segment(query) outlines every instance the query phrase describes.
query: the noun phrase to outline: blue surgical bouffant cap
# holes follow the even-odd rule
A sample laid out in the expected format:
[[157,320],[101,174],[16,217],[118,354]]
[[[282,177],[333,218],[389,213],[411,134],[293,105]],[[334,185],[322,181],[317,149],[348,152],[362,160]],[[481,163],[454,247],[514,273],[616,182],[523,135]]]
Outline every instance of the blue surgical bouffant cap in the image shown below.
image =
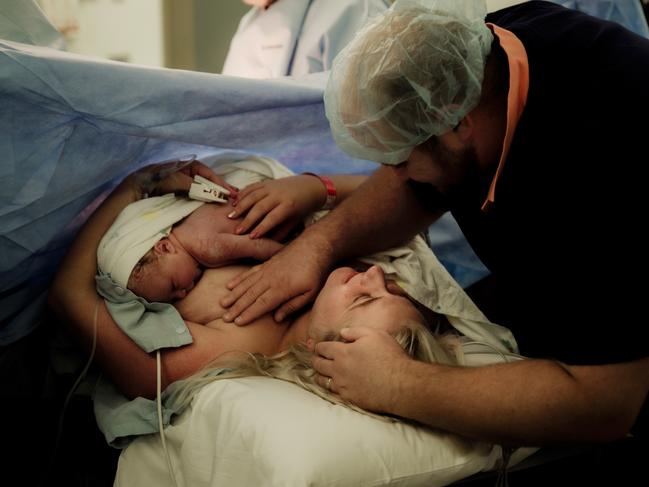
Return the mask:
[[371,20],[339,54],[334,61],[324,96],[326,113],[336,143],[351,156],[387,164],[398,164],[406,160],[414,148],[432,136],[447,133],[479,103],[486,60],[490,51],[493,35],[484,20],[487,10],[484,0],[397,0],[389,10]]

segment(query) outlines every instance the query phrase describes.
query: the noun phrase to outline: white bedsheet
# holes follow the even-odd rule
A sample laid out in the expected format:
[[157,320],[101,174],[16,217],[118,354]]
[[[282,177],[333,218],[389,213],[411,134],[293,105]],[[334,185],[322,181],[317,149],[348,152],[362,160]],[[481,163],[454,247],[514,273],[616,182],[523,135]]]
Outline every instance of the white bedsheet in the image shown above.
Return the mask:
[[[238,486],[395,486],[443,486],[477,473],[499,468],[502,450],[500,446],[462,439],[458,436],[402,422],[386,422],[328,402],[290,383],[274,379],[251,377],[242,379],[225,379],[208,384],[195,398],[192,407],[166,429],[166,439],[178,485],[195,487]],[[120,456],[115,482],[115,487],[173,486],[159,435],[149,435],[136,439]],[[477,363],[500,361],[502,357],[487,349],[478,350],[473,346]],[[509,463],[513,466],[534,452],[531,448],[516,450]]]

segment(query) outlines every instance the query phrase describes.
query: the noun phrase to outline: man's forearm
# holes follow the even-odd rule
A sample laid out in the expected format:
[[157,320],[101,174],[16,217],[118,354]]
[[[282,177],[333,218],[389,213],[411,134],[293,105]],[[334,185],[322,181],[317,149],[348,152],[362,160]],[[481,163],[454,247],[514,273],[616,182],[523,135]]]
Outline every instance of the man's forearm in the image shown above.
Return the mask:
[[356,191],[360,185],[364,183],[368,178],[368,176],[360,175],[328,175],[334,184],[337,192],[337,204],[339,204],[346,199]]
[[459,367],[444,367],[411,361],[399,371],[398,390],[393,393],[395,400],[386,412],[410,418],[440,429],[491,442],[516,445],[539,445],[568,442],[607,441],[622,438],[630,428],[643,403],[649,382],[649,359],[629,363],[599,366],[567,366],[547,360],[524,360],[520,362],[475,368]]
[[368,254],[400,244],[424,229],[440,216],[442,212],[432,213],[425,211],[422,205],[418,202],[409,186],[399,178],[391,167],[381,167],[331,213],[305,232],[303,237],[312,240],[318,248],[326,247],[330,249],[334,261],[363,254]]

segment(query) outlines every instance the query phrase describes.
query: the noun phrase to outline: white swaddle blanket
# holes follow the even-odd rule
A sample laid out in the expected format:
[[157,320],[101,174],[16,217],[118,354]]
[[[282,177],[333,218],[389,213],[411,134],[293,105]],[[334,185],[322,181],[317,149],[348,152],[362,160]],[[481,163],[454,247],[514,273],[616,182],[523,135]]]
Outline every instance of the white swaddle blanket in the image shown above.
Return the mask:
[[137,262],[160,240],[171,232],[172,226],[190,214],[204,203],[200,201],[177,197],[172,193],[161,196],[142,199],[128,205],[120,214],[101,240],[97,250],[98,268],[99,272],[110,275],[117,284],[126,287],[130,275]]

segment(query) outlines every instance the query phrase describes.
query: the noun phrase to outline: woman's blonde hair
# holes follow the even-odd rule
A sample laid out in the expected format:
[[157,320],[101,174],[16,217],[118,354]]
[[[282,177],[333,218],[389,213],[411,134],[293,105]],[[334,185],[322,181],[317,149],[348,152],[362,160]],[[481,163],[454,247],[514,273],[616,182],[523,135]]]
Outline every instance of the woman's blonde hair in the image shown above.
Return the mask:
[[[286,350],[269,357],[263,355],[246,352],[227,352],[214,360],[203,369],[186,379],[177,396],[182,408],[188,406],[196,392],[205,385],[216,380],[257,376],[264,376],[291,382],[334,404],[341,404],[357,411],[384,419],[391,419],[386,416],[376,415],[345,401],[330,391],[320,386],[316,381],[316,373],[311,364],[313,354],[303,345],[295,345]],[[460,365],[465,363],[460,341],[457,335],[432,333],[423,324],[411,320],[393,337],[411,358],[419,361],[449,365]]]

